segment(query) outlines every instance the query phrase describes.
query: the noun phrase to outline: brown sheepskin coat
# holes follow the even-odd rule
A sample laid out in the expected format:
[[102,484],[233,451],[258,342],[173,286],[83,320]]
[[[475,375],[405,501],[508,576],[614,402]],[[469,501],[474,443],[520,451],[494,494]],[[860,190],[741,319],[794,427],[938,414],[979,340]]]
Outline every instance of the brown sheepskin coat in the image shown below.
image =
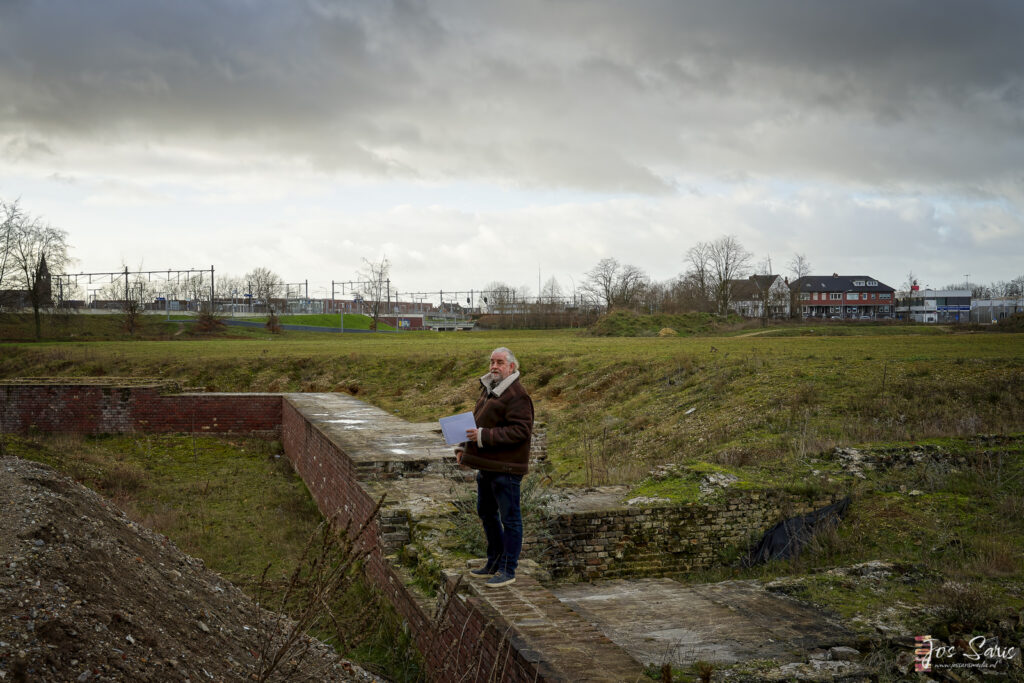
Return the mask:
[[482,429],[480,443],[467,441],[462,459],[463,465],[479,470],[517,474],[526,474],[528,470],[534,412],[532,400],[520,382],[517,373],[512,383],[502,382],[497,387],[491,388],[488,374],[481,378],[482,390],[473,412],[477,427]]

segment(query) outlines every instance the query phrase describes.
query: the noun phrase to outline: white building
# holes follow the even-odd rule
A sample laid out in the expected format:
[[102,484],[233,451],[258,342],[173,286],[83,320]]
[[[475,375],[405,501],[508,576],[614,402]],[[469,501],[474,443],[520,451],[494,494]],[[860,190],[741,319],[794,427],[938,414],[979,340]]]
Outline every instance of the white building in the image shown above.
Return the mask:
[[970,318],[972,322],[985,323],[995,323],[1002,319],[1024,311],[1024,297],[1012,298],[980,299],[972,302]]
[[902,296],[896,312],[902,317],[916,322],[929,323],[945,323],[966,322],[970,319],[972,306],[970,289],[948,290],[939,290],[925,289],[912,291]]

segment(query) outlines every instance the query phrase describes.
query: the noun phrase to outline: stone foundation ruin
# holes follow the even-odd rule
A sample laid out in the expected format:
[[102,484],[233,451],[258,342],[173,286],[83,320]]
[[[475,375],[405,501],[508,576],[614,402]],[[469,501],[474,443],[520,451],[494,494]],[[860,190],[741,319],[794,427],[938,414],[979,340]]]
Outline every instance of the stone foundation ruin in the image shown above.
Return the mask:
[[[261,435],[281,440],[286,455],[325,515],[360,522],[371,514],[382,495],[386,500],[372,528],[376,544],[366,563],[366,574],[405,619],[434,680],[637,680],[647,665],[669,662],[682,666],[697,659],[728,662],[843,644],[849,636],[842,627],[806,607],[740,581],[688,589],[667,578],[720,564],[722,549],[744,543],[785,516],[804,513],[831,501],[728,489],[708,502],[680,504],[649,502],[629,506],[612,490],[557,497],[543,509],[538,528],[528,528],[519,580],[507,589],[487,589],[465,577],[466,557],[452,546],[452,525],[460,523],[456,505],[473,498],[472,478],[459,469],[434,424],[412,424],[344,394],[244,394],[184,392],[172,382],[83,382],[31,380],[0,382],[0,428],[9,432],[75,432],[87,434],[157,432]],[[729,623],[736,618],[758,627],[735,630],[728,638],[708,639],[701,626]],[[575,580],[615,579],[581,584]]]

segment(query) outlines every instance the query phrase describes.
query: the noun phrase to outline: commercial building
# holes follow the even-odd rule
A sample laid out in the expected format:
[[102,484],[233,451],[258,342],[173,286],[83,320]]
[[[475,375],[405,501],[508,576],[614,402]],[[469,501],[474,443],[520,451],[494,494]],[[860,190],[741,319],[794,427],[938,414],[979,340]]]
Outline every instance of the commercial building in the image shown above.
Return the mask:
[[909,293],[902,297],[896,311],[900,318],[916,322],[929,323],[944,323],[967,322],[970,317],[972,306],[970,289],[945,290],[919,289],[912,289]]

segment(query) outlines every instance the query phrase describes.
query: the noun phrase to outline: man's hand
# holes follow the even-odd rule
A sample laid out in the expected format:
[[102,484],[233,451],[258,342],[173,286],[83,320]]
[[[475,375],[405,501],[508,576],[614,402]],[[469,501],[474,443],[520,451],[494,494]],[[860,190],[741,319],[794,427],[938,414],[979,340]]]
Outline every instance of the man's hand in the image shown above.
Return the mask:
[[474,428],[466,430],[466,435],[467,441],[470,441],[474,443],[478,443],[479,428]]
[[462,462],[462,458],[465,450],[461,447],[456,447],[454,450],[457,462],[461,466]]

